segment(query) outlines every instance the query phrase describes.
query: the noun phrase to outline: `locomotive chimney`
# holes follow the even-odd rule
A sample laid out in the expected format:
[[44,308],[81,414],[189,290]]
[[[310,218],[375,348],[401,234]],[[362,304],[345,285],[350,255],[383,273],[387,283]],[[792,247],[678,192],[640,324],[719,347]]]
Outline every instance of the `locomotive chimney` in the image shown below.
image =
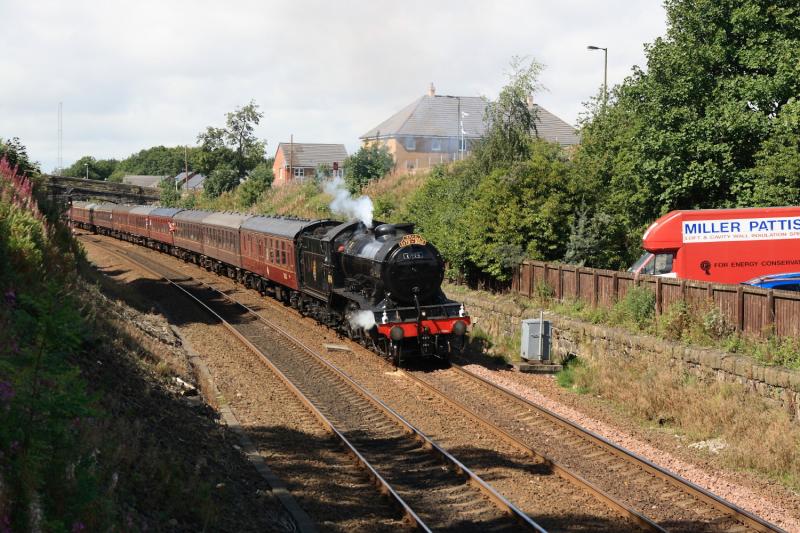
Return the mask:
[[435,87],[433,83],[434,82],[431,82],[428,89],[428,96],[432,96],[431,97],[435,96]]

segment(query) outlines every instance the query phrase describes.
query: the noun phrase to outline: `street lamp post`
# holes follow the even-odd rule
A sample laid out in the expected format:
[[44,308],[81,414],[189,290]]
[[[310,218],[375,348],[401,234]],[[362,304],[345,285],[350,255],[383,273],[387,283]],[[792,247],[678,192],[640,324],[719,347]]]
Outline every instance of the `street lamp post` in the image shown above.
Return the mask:
[[594,45],[590,45],[586,48],[591,51],[598,50],[602,50],[604,53],[604,73],[603,96],[603,105],[605,106],[607,99],[607,48],[595,46]]
[[88,163],[84,163],[85,169],[85,179],[89,180],[88,173]]

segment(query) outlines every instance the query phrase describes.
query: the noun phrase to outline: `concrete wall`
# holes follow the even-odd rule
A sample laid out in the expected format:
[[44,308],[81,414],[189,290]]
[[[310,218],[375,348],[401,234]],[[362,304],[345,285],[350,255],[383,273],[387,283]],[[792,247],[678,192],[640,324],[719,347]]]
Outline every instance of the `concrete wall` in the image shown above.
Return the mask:
[[[667,364],[679,363],[690,372],[704,379],[741,383],[751,392],[783,406],[793,414],[796,420],[800,419],[800,372],[780,367],[762,365],[750,358],[710,349],[695,348],[645,335],[633,335],[624,330],[591,324],[559,316],[546,312],[545,318],[552,321],[552,359],[558,363],[570,353],[586,358],[614,358],[623,363],[628,354],[642,355]],[[462,294],[450,296],[464,302],[470,315],[479,327],[497,339],[510,335],[518,338],[520,334],[520,321],[524,318],[539,318],[539,309],[527,309],[507,296]]]

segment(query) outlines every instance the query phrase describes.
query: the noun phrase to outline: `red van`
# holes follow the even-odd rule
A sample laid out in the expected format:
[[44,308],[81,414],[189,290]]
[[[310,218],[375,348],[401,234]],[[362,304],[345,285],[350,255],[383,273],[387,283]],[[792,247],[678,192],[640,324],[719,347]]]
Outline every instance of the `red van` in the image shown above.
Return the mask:
[[740,283],[758,276],[800,270],[800,207],[777,207],[773,208],[757,208],[673,211],[656,220],[643,235],[643,248],[647,251],[629,270],[630,272],[721,283]]

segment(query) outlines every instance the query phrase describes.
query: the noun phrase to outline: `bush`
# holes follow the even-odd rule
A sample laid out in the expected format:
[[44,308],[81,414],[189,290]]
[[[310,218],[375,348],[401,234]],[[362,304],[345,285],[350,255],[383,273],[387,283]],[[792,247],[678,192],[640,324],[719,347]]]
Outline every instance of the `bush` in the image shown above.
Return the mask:
[[633,325],[641,329],[647,329],[652,324],[655,313],[655,294],[650,290],[644,287],[636,286],[629,289],[622,300],[618,301],[611,310],[610,317],[613,323]]

